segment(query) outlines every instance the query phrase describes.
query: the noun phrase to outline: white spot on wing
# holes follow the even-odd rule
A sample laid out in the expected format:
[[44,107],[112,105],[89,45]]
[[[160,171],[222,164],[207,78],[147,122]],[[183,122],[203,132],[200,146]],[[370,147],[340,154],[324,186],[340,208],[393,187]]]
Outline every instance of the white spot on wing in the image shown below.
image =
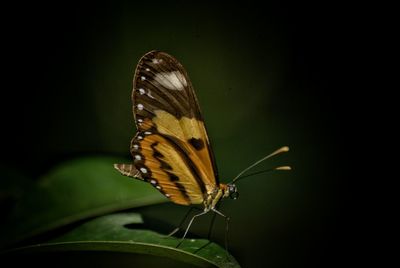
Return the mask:
[[144,69],[147,71],[150,71],[150,69],[148,68]]
[[134,143],[133,147],[135,150],[139,149],[139,145],[135,144]]
[[169,89],[174,90],[183,90],[186,85],[187,87],[187,82],[183,74],[178,71],[173,71],[171,72],[165,72],[157,73],[155,77],[155,81],[156,81],[163,86]]
[[143,119],[138,119],[137,121],[141,123],[142,121],[143,123]]
[[157,189],[161,189],[161,186],[157,185],[156,187]]
[[156,180],[153,179],[149,182],[151,182],[151,184],[155,185],[157,183]]
[[140,155],[135,155],[135,159],[137,160],[141,160],[142,159]]
[[143,81],[147,79],[146,78],[145,76],[141,76],[141,80]]
[[144,106],[142,104],[138,104],[137,107],[139,110],[143,110]]
[[147,169],[142,167],[141,169],[140,167],[140,171],[145,174],[147,173]]
[[165,195],[168,199],[170,196],[170,194],[166,193]]
[[159,59],[156,58],[152,59],[152,62],[155,64],[161,63],[162,61],[162,59]]
[[139,88],[139,92],[141,96],[142,95],[145,94],[145,90],[143,88]]

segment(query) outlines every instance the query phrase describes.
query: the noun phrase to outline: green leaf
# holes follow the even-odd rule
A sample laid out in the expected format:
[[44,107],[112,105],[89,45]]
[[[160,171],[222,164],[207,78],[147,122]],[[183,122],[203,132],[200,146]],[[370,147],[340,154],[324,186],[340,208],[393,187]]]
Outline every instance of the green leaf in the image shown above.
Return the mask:
[[64,235],[56,239],[49,242],[17,249],[12,251],[13,254],[22,253],[61,251],[104,251],[134,253],[149,255],[167,258],[201,267],[240,267],[236,261],[225,249],[214,243],[203,239],[186,239],[179,248],[175,248],[180,239],[172,237],[168,237],[149,230],[133,229],[127,227],[132,225],[143,223],[139,214],[131,213],[119,213],[111,215],[102,216],[85,223]]
[[30,191],[25,193],[14,207],[7,219],[2,224],[0,234],[3,246],[18,242],[25,239],[80,220],[121,210],[169,201],[155,189],[148,184],[134,179],[123,176],[113,168],[113,164],[124,160],[106,157],[91,157],[78,159],[61,164],[39,180],[37,184]]

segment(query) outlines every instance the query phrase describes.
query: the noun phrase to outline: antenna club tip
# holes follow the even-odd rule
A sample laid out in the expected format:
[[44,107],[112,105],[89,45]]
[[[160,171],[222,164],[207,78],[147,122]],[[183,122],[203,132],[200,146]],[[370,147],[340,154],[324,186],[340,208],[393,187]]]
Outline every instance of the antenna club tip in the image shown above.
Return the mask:
[[281,148],[282,152],[288,152],[289,151],[289,147],[288,146],[284,146]]
[[282,166],[275,168],[275,170],[291,170],[293,169],[289,166]]

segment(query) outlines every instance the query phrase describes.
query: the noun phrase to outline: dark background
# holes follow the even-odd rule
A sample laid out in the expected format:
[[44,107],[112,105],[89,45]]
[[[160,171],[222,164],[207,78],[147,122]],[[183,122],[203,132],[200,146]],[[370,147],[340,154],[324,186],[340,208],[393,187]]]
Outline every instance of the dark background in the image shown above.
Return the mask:
[[[165,51],[177,57],[187,69],[197,93],[216,155],[221,181],[227,182],[246,166],[283,145],[289,145],[292,152],[265,163],[264,167],[289,164],[293,166],[293,172],[258,175],[238,183],[240,198],[236,201],[227,200],[220,209],[231,217],[230,234],[230,251],[244,267],[285,267],[319,265],[325,267],[341,264],[355,254],[352,246],[354,241],[349,182],[346,170],[350,168],[347,151],[352,138],[349,126],[354,108],[349,100],[355,89],[350,89],[349,75],[352,31],[345,6],[309,3],[290,5],[252,2],[226,3],[177,1],[149,2],[126,1],[90,4],[69,3],[59,4],[25,4],[3,8],[2,35],[3,76],[1,116],[4,127],[2,131],[2,165],[36,179],[57,163],[80,156],[99,154],[129,157],[129,142],[135,131],[132,119],[130,96],[134,69],[142,54],[154,49]],[[172,203],[142,209],[144,215],[161,226],[175,226],[185,212],[184,208]],[[204,237],[208,218],[200,221],[192,230],[194,234]],[[214,232],[214,239],[223,244],[224,226],[221,219]]]

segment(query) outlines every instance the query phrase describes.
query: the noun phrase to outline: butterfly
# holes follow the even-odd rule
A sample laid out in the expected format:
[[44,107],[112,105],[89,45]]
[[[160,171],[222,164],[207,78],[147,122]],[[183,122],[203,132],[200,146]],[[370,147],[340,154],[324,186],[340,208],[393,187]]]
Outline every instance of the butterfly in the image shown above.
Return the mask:
[[[187,72],[179,61],[167,53],[159,51],[150,51],[140,58],[134,75],[132,97],[134,118],[137,132],[131,142],[130,151],[133,157],[133,164],[115,164],[114,167],[123,175],[135,178],[149,183],[172,202],[181,205],[203,205],[203,211],[193,217],[186,230],[184,238],[195,217],[205,214],[211,211],[228,219],[224,214],[217,210],[217,205],[221,199],[229,197],[235,200],[238,196],[237,188],[234,182],[249,169],[268,158],[279,153],[287,151],[289,147],[284,147],[265,157],[243,171],[230,183],[220,183],[215,159],[197,97]],[[282,170],[291,169],[288,167],[277,167]]]

